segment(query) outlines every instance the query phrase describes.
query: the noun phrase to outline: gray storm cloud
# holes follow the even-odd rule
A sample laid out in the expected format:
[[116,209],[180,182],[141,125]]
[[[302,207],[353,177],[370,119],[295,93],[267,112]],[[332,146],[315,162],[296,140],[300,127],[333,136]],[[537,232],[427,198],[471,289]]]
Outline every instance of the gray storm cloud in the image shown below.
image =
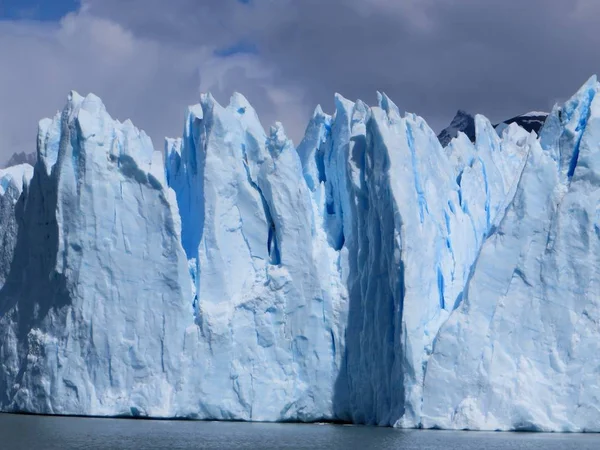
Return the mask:
[[[531,110],[548,110],[554,102],[565,98],[591,74],[600,72],[600,59],[594,57],[600,44],[595,18],[600,17],[600,1],[518,0],[426,0],[401,2],[389,0],[303,0],[199,1],[187,0],[84,0],[81,9],[55,24],[0,21],[0,76],[0,157],[5,158],[16,151],[33,151],[37,120],[61,108],[70,89],[98,94],[119,119],[131,118],[137,126],[147,130],[160,150],[164,135],[178,135],[185,105],[197,102],[199,91],[211,90],[219,101],[226,102],[233,91],[240,91],[254,104],[266,127],[278,119],[297,143],[316,104],[331,111],[335,92],[374,103],[376,90],[385,91],[403,110],[415,112],[426,118],[435,130],[443,129],[458,108],[487,115],[494,122]],[[251,44],[257,51],[217,57],[218,51],[241,43]]]

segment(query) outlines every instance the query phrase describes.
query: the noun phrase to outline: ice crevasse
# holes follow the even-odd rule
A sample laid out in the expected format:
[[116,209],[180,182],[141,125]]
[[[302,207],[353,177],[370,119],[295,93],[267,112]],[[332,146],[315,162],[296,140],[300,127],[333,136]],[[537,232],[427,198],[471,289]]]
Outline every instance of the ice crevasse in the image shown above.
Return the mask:
[[475,117],[476,143],[461,133],[444,148],[422,118],[401,111],[384,93],[374,107],[336,95],[333,116],[317,108],[297,149],[278,123],[265,131],[250,103],[237,93],[224,108],[209,93],[187,111],[182,138],[166,140],[164,152],[155,151],[149,138],[130,123],[112,120],[99,98],[71,93],[64,111],[39,123],[37,164],[16,166],[0,172],[0,406],[3,411],[108,416],[178,417],[221,420],[302,421],[336,420],[387,426],[462,429],[600,431],[600,398],[595,357],[600,345],[600,193],[600,85],[594,76],[565,105],[555,107],[538,137],[511,123],[500,136],[484,116]]

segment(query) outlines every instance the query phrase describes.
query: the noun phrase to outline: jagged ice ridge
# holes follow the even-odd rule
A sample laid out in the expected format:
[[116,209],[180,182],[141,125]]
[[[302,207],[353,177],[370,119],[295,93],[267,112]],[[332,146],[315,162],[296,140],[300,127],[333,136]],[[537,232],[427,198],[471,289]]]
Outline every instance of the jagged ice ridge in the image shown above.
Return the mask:
[[296,421],[338,420],[389,426],[464,429],[600,431],[600,405],[595,357],[600,345],[600,109],[599,84],[594,76],[564,105],[555,107],[538,137],[511,123],[499,135],[486,117],[475,116],[475,144],[461,132],[444,147],[422,118],[401,112],[387,96],[378,93],[378,107],[335,97],[335,113],[330,116],[317,107],[297,150],[278,122],[266,133],[250,103],[237,93],[225,108],[207,94],[187,111],[182,139],[167,139],[164,153],[155,151],[149,138],[130,123],[112,120],[99,98],[72,93],[63,112],[40,122],[36,166],[24,164],[0,171],[0,408],[5,411],[108,416],[178,417],[227,420]]

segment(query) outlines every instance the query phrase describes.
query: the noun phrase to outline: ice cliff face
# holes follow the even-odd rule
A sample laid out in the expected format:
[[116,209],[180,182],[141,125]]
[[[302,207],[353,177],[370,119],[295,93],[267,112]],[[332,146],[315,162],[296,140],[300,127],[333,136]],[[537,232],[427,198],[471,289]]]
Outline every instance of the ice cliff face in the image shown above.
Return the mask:
[[164,185],[162,163],[153,159],[152,142],[129,122],[121,124],[110,119],[100,100],[92,95],[82,98],[73,92],[62,114],[40,123],[38,142],[38,160],[33,176],[17,202],[10,239],[16,240],[14,255],[0,294],[0,354],[3,360],[0,375],[0,400],[4,409],[54,414],[137,415],[165,416],[173,414],[170,399],[179,380],[183,335],[180,328],[191,312],[187,262],[180,243],[178,212]]
[[21,164],[0,170],[0,285],[4,285],[7,277],[10,271],[16,245],[19,226],[17,215],[17,211],[23,208],[24,200],[27,194],[21,195],[27,190],[33,174],[33,168],[27,164]]
[[554,109],[541,134],[541,143],[533,141],[517,190],[497,227],[483,246],[462,305],[439,331],[425,382],[423,425],[447,428],[494,429],[536,429],[566,431],[598,430],[600,421],[596,355],[598,351],[599,262],[598,249],[600,235],[599,208],[600,106],[599,85],[594,77],[563,107]]
[[[526,152],[525,137],[516,126],[510,129],[504,141],[500,140],[490,123],[482,117],[477,117],[479,144],[475,148],[463,134],[449,149],[443,149],[433,132],[420,117],[408,114],[402,118],[397,108],[386,96],[381,96],[379,106],[369,109],[362,103],[353,104],[338,97],[336,113],[328,137],[315,155],[317,167],[324,159],[322,179],[327,192],[332,192],[322,213],[333,243],[339,247],[342,264],[342,279],[349,292],[345,363],[339,378],[336,402],[338,416],[355,422],[385,425],[418,426],[420,416],[423,380],[433,340],[441,324],[461,301],[462,293],[479,248],[516,179]],[[340,186],[346,186],[338,200],[335,195]],[[314,120],[328,123],[317,114]],[[418,148],[428,148],[426,153],[419,152]],[[338,167],[326,162],[334,160]]]
[[491,429],[600,430],[593,355],[598,343],[598,223],[595,166],[600,154],[600,88],[594,77],[565,105],[554,109],[538,138],[512,123],[500,135],[484,116],[473,118],[475,143],[461,132],[444,147],[422,118],[401,112],[383,93],[374,108],[336,96],[333,116],[317,108],[297,151],[278,123],[266,133],[254,110],[239,93],[223,108],[208,94],[187,111],[182,139],[167,139],[163,160],[142,131],[110,119],[98,97],[72,95],[62,114],[40,123],[36,168],[20,166],[1,172],[0,220],[3,224],[0,275],[0,406],[5,410],[66,414],[131,415],[275,421],[339,420],[394,426]]
[[318,212],[302,174],[302,167],[297,153],[279,123],[266,135],[253,109],[241,95],[235,95],[225,109],[209,96],[204,96],[200,104],[189,108],[183,140],[166,142],[167,179],[176,192],[182,219],[183,241],[189,260],[195,290],[194,311],[197,328],[186,340],[186,349],[198,370],[189,373],[197,390],[184,414],[205,418],[259,420],[313,420],[319,417],[332,418],[332,391],[343,345],[344,289],[336,277],[335,256],[327,245]]

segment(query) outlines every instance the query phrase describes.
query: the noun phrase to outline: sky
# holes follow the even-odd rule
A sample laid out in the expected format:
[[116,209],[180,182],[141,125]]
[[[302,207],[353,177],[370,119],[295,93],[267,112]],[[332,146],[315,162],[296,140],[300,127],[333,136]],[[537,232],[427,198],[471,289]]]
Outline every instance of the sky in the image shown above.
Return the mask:
[[598,18],[600,9],[599,0],[161,0],[0,0],[0,161],[17,151],[35,152],[37,122],[63,108],[70,90],[100,95],[114,119],[130,119],[152,137],[156,150],[162,150],[164,136],[180,136],[186,107],[197,102],[201,92],[211,91],[219,102],[227,104],[232,92],[242,92],[254,106],[266,129],[276,121],[282,122],[288,134],[297,145],[317,104],[332,113],[334,93],[375,104],[377,90],[387,93],[402,110],[422,115],[436,132],[448,124],[458,108],[487,115],[495,123],[531,110],[549,110],[555,102],[564,101],[594,73],[600,73]]

